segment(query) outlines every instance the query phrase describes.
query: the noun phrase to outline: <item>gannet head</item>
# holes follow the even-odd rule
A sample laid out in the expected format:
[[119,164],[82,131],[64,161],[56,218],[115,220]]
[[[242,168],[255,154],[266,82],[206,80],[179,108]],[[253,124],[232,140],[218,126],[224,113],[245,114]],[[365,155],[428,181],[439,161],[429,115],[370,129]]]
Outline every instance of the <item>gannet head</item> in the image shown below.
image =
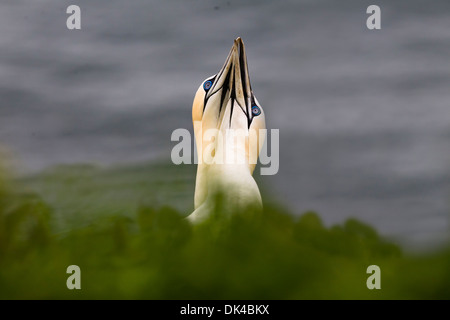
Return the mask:
[[252,176],[265,135],[265,124],[264,111],[253,93],[250,81],[244,44],[241,38],[236,38],[223,66],[217,74],[206,79],[201,83],[196,93],[193,104],[192,113],[197,150],[198,161],[195,195],[195,211],[187,218],[192,221],[199,221],[210,214],[214,201],[214,196],[219,193],[224,196],[229,211],[236,211],[251,206],[262,207],[262,202],[258,187]]
[[[252,174],[263,142],[260,129],[265,129],[265,120],[263,108],[252,91],[249,74],[244,43],[241,38],[237,38],[234,43],[223,66],[217,74],[206,79],[201,83],[196,93],[193,104],[192,115],[199,159],[208,162],[206,158],[215,158],[215,163],[230,163],[242,161],[238,157],[242,154],[251,174]],[[214,150],[210,149],[211,142],[215,142]],[[235,139],[231,140],[229,136],[233,134]],[[220,133],[222,137],[217,137]]]

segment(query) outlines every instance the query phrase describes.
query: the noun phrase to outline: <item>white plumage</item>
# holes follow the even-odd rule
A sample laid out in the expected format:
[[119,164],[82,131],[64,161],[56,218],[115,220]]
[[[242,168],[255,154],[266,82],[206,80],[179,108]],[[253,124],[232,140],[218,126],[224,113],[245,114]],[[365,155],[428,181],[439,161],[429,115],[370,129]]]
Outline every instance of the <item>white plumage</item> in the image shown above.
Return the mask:
[[244,44],[241,38],[237,38],[234,42],[226,61],[219,73],[206,79],[199,87],[194,99],[192,113],[199,163],[197,169],[194,204],[196,209],[188,217],[188,221],[197,222],[205,220],[213,213],[217,205],[216,201],[220,196],[221,202],[221,213],[234,214],[251,207],[262,208],[261,196],[257,185],[252,175],[263,142],[263,138],[261,129],[265,129],[265,121],[263,109],[252,92],[250,81]]

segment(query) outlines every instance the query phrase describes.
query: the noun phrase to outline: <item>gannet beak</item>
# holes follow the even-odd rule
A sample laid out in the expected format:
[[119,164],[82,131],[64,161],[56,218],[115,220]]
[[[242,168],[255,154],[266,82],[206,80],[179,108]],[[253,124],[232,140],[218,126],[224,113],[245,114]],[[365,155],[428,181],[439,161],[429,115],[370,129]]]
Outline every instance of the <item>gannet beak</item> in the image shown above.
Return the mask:
[[232,47],[222,68],[214,78],[211,87],[205,95],[204,108],[203,112],[216,116],[220,123],[226,124],[226,121],[222,121],[226,112],[229,116],[227,127],[231,127],[231,120],[234,108],[239,107],[245,115],[247,119],[247,129],[250,125],[252,120],[252,105],[254,105],[254,98],[252,93],[244,44],[239,36],[234,42]]
[[235,44],[239,53],[235,55],[234,74],[235,72],[234,83],[234,96],[232,96],[247,116],[249,121],[247,125],[250,125],[251,117],[250,118],[251,111],[253,94],[252,93],[250,80],[247,61],[244,44],[241,38],[237,38],[235,41]]

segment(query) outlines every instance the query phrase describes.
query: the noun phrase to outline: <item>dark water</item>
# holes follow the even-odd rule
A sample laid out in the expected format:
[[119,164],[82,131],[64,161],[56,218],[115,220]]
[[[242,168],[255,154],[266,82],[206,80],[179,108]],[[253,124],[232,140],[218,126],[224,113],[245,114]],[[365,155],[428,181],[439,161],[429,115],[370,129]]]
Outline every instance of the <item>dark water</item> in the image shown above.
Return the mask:
[[[135,1],[113,0],[107,1],[3,0],[0,5],[0,144],[9,148],[20,159],[23,169],[34,171],[59,163],[93,162],[100,163],[120,163],[169,159],[171,147],[170,134],[176,128],[191,128],[190,110],[193,96],[201,81],[219,70],[235,37],[241,36],[246,44],[253,89],[264,108],[268,127],[280,129],[280,169],[278,175],[261,177],[277,196],[296,212],[312,209],[318,211],[327,223],[340,222],[347,217],[354,216],[372,224],[385,234],[417,247],[438,243],[448,238],[450,205],[450,1],[375,1],[382,9],[382,30],[369,31],[366,27],[368,1],[263,1]],[[74,3],[81,7],[81,31],[71,31],[66,28],[66,7]]]

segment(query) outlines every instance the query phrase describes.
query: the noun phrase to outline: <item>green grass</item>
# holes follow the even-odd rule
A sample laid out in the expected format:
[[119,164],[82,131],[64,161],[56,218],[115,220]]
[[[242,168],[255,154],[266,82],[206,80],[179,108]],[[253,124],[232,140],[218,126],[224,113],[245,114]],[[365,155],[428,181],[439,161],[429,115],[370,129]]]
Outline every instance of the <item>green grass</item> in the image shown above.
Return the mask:
[[[297,216],[274,204],[266,204],[263,214],[257,216],[242,211],[230,219],[221,217],[219,208],[216,216],[198,226],[193,226],[183,219],[192,209],[195,168],[191,166],[154,165],[105,168],[86,165],[58,167],[33,176],[16,180],[7,177],[7,172],[0,170],[0,299],[450,299],[450,250],[443,249],[431,254],[404,254],[400,247],[383,239],[372,227],[351,218],[340,225],[325,227],[317,213],[309,212]],[[78,265],[81,269],[81,290],[69,290],[66,286],[67,275],[66,270],[69,265]],[[368,290],[366,268],[373,263],[381,268],[381,290]]]

